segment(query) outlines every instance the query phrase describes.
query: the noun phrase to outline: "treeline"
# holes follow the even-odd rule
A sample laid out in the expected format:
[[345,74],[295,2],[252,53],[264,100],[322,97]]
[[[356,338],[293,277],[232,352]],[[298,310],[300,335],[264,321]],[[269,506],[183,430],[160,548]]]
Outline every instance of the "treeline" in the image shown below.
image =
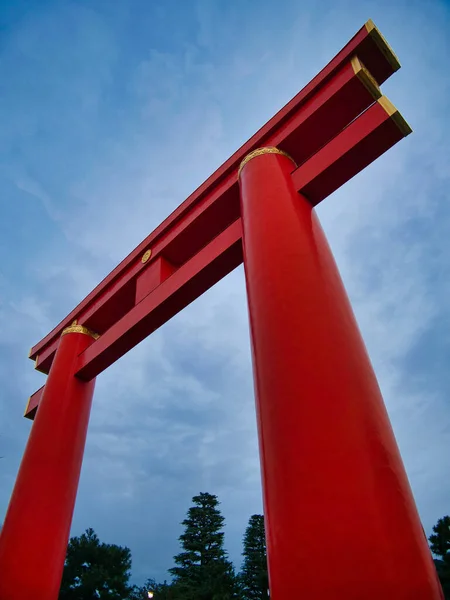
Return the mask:
[[[264,520],[262,515],[251,515],[243,540],[243,560],[241,572],[237,573],[224,548],[224,518],[220,512],[218,497],[207,493],[201,493],[192,499],[192,504],[183,523],[184,529],[179,539],[182,551],[174,557],[174,565],[169,571],[172,578],[171,582],[158,583],[150,578],[142,587],[130,586],[131,552],[128,548],[102,543],[91,528],[80,536],[71,538],[69,542],[59,600],[92,600],[96,599],[123,600],[202,600],[267,600],[269,596]],[[450,600],[450,516],[445,516],[437,522],[429,539],[431,550],[436,557],[435,562],[446,600]]]
[[218,497],[205,492],[192,498],[192,504],[183,523],[184,530],[179,539],[182,551],[174,557],[174,566],[169,570],[172,582],[158,583],[150,578],[142,587],[130,586],[131,552],[129,548],[101,542],[92,528],[79,536],[70,539],[66,558],[59,600],[93,600],[97,598],[112,600],[186,600],[260,600],[269,598],[264,519],[262,515],[251,515],[243,540],[243,560],[241,572],[237,573],[224,547],[224,518],[220,511]]

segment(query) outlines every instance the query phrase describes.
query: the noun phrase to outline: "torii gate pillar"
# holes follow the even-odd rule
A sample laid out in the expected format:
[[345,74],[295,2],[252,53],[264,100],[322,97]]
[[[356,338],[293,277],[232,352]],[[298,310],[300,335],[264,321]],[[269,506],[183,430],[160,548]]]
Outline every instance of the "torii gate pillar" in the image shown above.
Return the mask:
[[[441,598],[440,586],[380,390],[331,251],[311,203],[296,191],[290,174],[296,167],[290,158],[273,148],[262,148],[248,156],[241,169],[240,179],[244,258],[250,322],[266,528],[271,598],[285,600],[293,598],[313,600],[424,600]],[[318,575],[318,564],[322,565],[323,576]]]
[[0,537],[0,600],[18,600],[22,599],[51,600],[58,598],[83,456],[94,389],[95,379],[85,382],[74,376],[78,355],[90,345],[97,336],[87,328],[75,323],[64,330],[46,383],[40,407],[31,431],[16,481]]

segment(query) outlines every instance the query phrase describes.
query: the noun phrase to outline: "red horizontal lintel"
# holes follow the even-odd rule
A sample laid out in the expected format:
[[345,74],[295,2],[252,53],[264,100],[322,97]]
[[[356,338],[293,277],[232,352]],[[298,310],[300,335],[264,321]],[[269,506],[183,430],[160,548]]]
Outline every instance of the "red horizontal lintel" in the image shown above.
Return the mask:
[[[84,309],[77,316],[78,322],[101,334],[107,330],[134,306],[136,281],[157,261],[163,259],[173,265],[175,269],[185,262],[240,216],[237,173],[233,172],[214,187],[162,236],[153,245],[149,262],[136,261]],[[337,134],[381,95],[379,87],[357,57],[353,57],[336,72],[325,84],[279,127],[274,138],[267,139],[267,145],[276,145],[289,153],[297,162],[301,163]],[[49,370],[58,342],[56,337],[52,344],[47,345],[38,355],[36,367],[45,372]]]
[[[295,121],[301,108],[328,85],[328,93],[341,77],[346,77],[341,72],[355,54],[380,84],[399,68],[398,61],[376,28],[369,21],[315,78],[210,177],[157,228],[88,295],[69,315],[31,350],[30,358],[37,359],[40,370],[48,371],[61,331],[75,319],[94,328],[97,321],[100,334],[107,330],[121,315],[113,311],[119,306],[128,310],[132,308],[131,299],[134,291],[131,282],[143,268],[139,258],[150,247],[156,256],[158,252],[175,265],[182,264],[186,257],[183,249],[188,248],[192,256],[211,240],[203,239],[200,232],[205,231],[204,223],[214,223],[216,227],[226,227],[238,217],[237,170],[240,163],[247,153],[263,144],[275,143],[293,154],[294,160],[299,152],[303,152],[304,145],[296,144]],[[353,99],[355,108],[361,109],[361,96]],[[220,230],[212,229],[209,235],[215,236]],[[337,118],[333,126],[343,125]],[[312,154],[317,148],[311,147],[307,153]],[[337,131],[329,131],[327,135],[332,137]],[[341,113],[347,118],[348,110]],[[341,107],[347,107],[347,103],[341,103]],[[116,301],[122,293],[121,302]],[[110,310],[101,310],[106,305]],[[306,157],[299,155],[300,161]]]
[[[171,265],[154,263],[152,268],[157,270],[156,274],[144,274],[138,297],[140,302],[131,311],[81,355],[78,375],[87,379],[95,376],[116,360],[227,274],[242,261],[241,223],[238,219],[182,267],[173,272]],[[315,205],[408,134],[411,130],[399,113],[386,97],[382,97],[325,146],[291,174],[297,190],[302,193]],[[25,417],[34,418],[43,387],[30,398]]]

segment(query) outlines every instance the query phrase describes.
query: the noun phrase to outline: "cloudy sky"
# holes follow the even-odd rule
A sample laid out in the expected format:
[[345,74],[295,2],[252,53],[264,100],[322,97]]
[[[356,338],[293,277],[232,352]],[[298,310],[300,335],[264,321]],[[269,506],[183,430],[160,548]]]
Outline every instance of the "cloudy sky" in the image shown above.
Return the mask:
[[[22,416],[27,397],[45,382],[27,358],[28,351],[197,186],[322,68],[369,17],[373,19],[399,55],[403,67],[382,88],[401,111],[416,131],[326,201],[317,209],[341,270],[382,389],[426,531],[450,509],[450,367],[450,222],[449,191],[450,3],[443,1],[241,0],[3,0],[0,17],[0,425],[0,523],[4,515],[31,423]],[[241,267],[98,378],[72,534],[93,526],[103,541],[130,546],[133,554],[133,580],[139,583],[149,576],[163,579],[177,549],[180,524],[194,494],[204,490],[219,495],[226,520],[226,545],[234,562],[239,565],[242,534],[249,516],[262,510],[244,279]]]

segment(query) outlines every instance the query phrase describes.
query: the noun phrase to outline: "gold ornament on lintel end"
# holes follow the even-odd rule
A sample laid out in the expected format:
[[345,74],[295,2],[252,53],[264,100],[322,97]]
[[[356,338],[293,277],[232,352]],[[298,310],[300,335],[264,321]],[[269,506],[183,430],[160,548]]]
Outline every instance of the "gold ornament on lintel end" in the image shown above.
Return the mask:
[[365,23],[365,27],[368,33],[378,47],[381,52],[385,57],[388,62],[391,66],[394,72],[400,69],[401,65],[399,60],[392,48],[371,19],[370,19]]
[[353,68],[355,74],[372,96],[374,99],[378,99],[383,95],[375,79],[362,63],[356,55],[351,60],[351,64]]
[[282,155],[290,159],[293,163],[295,167],[297,166],[294,160],[285,152],[275,147],[264,147],[256,149],[245,156],[240,165],[238,172],[238,177],[239,177],[243,169],[248,162],[254,158],[262,155],[269,154],[277,154]]
[[65,328],[62,332],[61,336],[65,335],[69,333],[80,333],[91,337],[96,340],[101,336],[88,328],[82,325],[78,325],[75,319],[70,326]]
[[141,259],[141,260],[142,263],[146,263],[150,258],[152,254],[152,253],[151,249],[148,249],[143,255]]
[[25,418],[28,412],[29,407],[31,399],[31,395],[28,399],[25,409],[23,417],[24,416]]
[[412,133],[412,129],[410,126],[398,110],[393,104],[386,96],[383,96],[377,100],[378,103],[385,111],[394,122],[401,132],[404,137]]

